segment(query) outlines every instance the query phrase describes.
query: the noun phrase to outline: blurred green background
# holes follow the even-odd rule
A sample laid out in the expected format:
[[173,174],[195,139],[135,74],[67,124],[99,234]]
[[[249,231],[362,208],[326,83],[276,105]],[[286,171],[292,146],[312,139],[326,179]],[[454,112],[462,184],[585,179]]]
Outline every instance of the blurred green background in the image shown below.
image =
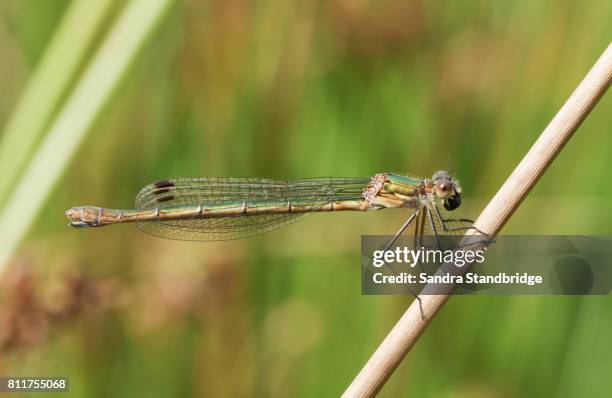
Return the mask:
[[[612,5],[609,1],[405,2],[349,0],[315,1],[167,1],[155,9],[155,1],[26,1],[0,2],[0,153],[4,153],[3,177],[0,204],[5,212],[30,166],[51,189],[32,190],[27,197],[41,197],[19,215],[35,217],[0,275],[0,375],[68,375],[73,396],[323,397],[340,395],[411,301],[410,297],[369,297],[360,295],[360,235],[393,233],[407,216],[405,211],[351,214],[315,215],[289,227],[247,240],[213,243],[169,241],[148,236],[129,225],[93,230],[68,229],[64,210],[82,204],[129,209],[138,190],[150,181],[177,176],[262,176],[284,179],[315,176],[370,176],[383,170],[429,177],[437,169],[450,167],[461,180],[465,194],[460,216],[474,219],[612,39]],[[612,390],[611,300],[607,297],[455,297],[448,303],[381,392],[380,396],[507,397],[542,396],[605,396]],[[505,228],[504,233],[555,234],[612,234],[610,159],[612,147],[612,95],[607,94]],[[93,107],[92,123],[73,129],[76,137],[52,148],[58,159],[44,163],[39,151],[61,115],[69,122],[87,113],[65,111],[71,100],[77,107]],[[99,47],[118,48],[136,37],[129,29],[109,40],[110,33],[130,6],[137,11],[130,27],[151,22],[131,52],[99,55]],[[96,100],[74,95],[93,63],[127,61],[124,72],[113,78],[106,63],[91,74],[92,87],[113,89]],[[6,240],[17,224],[4,225]],[[26,128],[10,127],[19,116]]]

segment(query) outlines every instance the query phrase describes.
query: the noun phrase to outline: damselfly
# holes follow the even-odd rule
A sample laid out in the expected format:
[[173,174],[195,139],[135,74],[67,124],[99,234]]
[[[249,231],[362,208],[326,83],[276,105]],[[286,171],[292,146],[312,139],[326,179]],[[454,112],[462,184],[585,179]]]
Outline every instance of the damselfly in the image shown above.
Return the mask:
[[371,178],[343,178],[336,177],[304,179],[289,181],[243,178],[182,178],[159,181],[144,187],[136,197],[135,210],[118,210],[89,206],[74,207],[65,212],[73,227],[96,227],[120,223],[136,222],[143,231],[158,236],[171,239],[208,241],[238,239],[266,232],[287,224],[313,212],[353,211],[371,211],[389,208],[409,208],[412,213],[389,244],[389,248],[411,223],[415,222],[415,236],[422,235],[427,221],[433,235],[471,228],[471,226],[452,226],[454,222],[469,223],[469,220],[444,218],[439,208],[440,203],[448,212],[454,210],[461,205],[461,186],[447,171],[438,171],[429,179],[421,179],[389,173],[380,173]]

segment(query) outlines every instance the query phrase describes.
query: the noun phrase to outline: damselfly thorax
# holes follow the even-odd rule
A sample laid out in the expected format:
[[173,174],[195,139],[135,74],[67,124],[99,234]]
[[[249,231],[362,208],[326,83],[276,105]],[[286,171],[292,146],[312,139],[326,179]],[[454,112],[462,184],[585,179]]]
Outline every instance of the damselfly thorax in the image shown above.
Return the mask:
[[137,196],[134,210],[118,210],[89,206],[74,207],[65,212],[73,227],[98,227],[111,224],[137,222],[141,229],[154,235],[174,239],[211,241],[242,238],[266,232],[294,221],[308,214],[317,212],[352,211],[371,211],[389,208],[412,208],[412,215],[398,233],[402,232],[412,220],[420,216],[429,218],[434,234],[437,227],[448,231],[448,220],[443,217],[439,209],[439,203],[450,212],[461,205],[461,189],[459,183],[447,171],[438,171],[429,179],[421,179],[389,173],[380,173],[371,178],[356,178],[334,177],[281,181],[265,179],[237,178],[183,178],[158,181],[143,188]]

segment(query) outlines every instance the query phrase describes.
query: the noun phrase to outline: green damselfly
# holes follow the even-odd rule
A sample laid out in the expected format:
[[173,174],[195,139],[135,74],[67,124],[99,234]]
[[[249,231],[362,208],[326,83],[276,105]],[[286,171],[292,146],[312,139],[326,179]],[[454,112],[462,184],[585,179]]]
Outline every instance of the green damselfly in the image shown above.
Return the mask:
[[[144,187],[136,197],[135,210],[118,210],[89,206],[74,207],[65,212],[73,227],[96,227],[120,223],[136,222],[142,230],[153,235],[171,239],[209,241],[239,239],[269,231],[290,223],[312,212],[357,211],[371,211],[389,208],[409,208],[412,213],[389,244],[389,248],[411,223],[415,223],[415,237],[423,234],[427,223],[433,235],[472,228],[469,220],[444,218],[439,208],[440,203],[448,212],[454,210],[461,205],[461,186],[447,171],[438,171],[429,179],[414,178],[391,173],[380,173],[371,178],[357,178],[335,177],[302,179],[291,181],[243,178],[182,178],[159,181]],[[467,222],[469,226],[456,226]]]

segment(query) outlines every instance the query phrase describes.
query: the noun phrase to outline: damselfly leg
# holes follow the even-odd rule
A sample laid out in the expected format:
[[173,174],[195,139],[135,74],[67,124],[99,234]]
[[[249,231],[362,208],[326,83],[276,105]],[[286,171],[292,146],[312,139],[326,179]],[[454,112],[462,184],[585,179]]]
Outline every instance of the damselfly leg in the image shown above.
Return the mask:
[[[422,248],[433,246],[435,249],[440,250],[450,249],[452,247],[445,247],[440,236],[440,232],[446,235],[455,232],[465,231],[474,228],[471,221],[466,219],[453,220],[444,218],[438,208],[434,199],[431,196],[421,207],[416,209],[404,223],[385,246],[383,252],[390,250],[404,232],[414,223],[413,236],[413,249],[418,250]],[[423,320],[426,319],[422,305],[421,297],[409,286],[405,285],[406,290],[419,301],[419,306]],[[391,265],[386,262],[384,264],[393,275],[398,275]],[[425,242],[426,232],[432,234],[433,242]],[[420,261],[418,265],[422,272],[428,273]],[[453,225],[458,222],[463,223],[459,225]]]
[[[399,238],[414,221],[415,223],[415,243],[418,238],[416,232],[420,225],[419,219],[424,218],[418,216],[421,214],[421,210],[417,208],[411,215],[404,223],[389,242],[384,246],[383,252],[387,252],[397,241]],[[419,302],[419,306],[422,318],[424,320],[426,319],[424,313],[422,306],[422,301],[418,294],[414,292],[410,286],[406,285],[405,287],[412,296]],[[394,269],[385,261],[384,264],[385,266],[392,274],[397,275]]]
[[[486,241],[489,240],[489,235],[485,233],[473,225],[474,221],[469,219],[461,218],[444,218],[438,207],[434,201],[431,202],[434,214],[437,220],[445,233],[450,234],[454,232],[465,232],[470,230],[474,230],[483,237],[482,241]],[[476,242],[471,242],[466,245],[470,245]]]

